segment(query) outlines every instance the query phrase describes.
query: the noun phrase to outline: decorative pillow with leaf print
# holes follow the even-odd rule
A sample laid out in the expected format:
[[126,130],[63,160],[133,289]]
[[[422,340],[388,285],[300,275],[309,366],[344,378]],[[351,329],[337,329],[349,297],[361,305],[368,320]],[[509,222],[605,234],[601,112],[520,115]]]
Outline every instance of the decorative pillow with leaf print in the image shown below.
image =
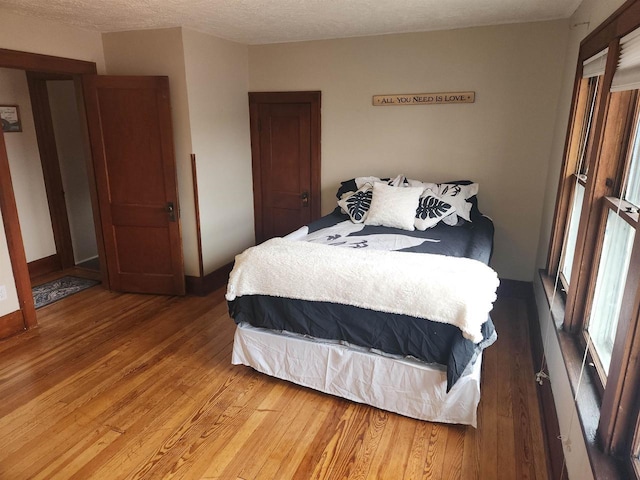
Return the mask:
[[337,203],[349,216],[353,223],[363,223],[369,211],[371,204],[373,190],[371,184],[367,184],[351,194],[345,194],[344,198],[340,199]]
[[423,231],[436,225],[441,220],[456,211],[455,207],[444,200],[430,189],[425,189],[420,197],[414,222],[416,229]]

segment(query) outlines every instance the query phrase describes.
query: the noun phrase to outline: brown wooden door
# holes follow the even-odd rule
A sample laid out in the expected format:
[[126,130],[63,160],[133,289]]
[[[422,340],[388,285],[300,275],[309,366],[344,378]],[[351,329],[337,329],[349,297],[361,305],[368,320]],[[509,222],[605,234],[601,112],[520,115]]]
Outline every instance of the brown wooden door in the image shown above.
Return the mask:
[[126,77],[89,75],[84,77],[83,83],[98,199],[110,288],[117,291],[182,295],[185,291],[175,164],[169,95],[168,77]]
[[319,150],[320,126],[320,92],[278,92],[274,93],[250,93],[250,102],[254,189],[254,200],[256,224],[256,241],[260,242],[276,236],[283,236],[319,217],[320,211],[320,200],[319,183],[320,173]]

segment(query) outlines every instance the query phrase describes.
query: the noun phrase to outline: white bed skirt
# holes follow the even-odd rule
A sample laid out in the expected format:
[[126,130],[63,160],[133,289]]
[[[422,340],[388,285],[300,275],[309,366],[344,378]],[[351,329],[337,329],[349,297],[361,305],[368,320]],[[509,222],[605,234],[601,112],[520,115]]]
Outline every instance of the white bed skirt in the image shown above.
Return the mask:
[[330,394],[414,418],[428,421],[471,425],[476,428],[477,408],[480,398],[481,355],[476,361],[471,372],[458,380],[450,392],[446,393],[446,372],[443,367],[428,365],[415,361],[387,357],[354,347],[311,340],[300,336],[283,334],[242,324],[236,328],[231,364],[249,366],[262,373]]

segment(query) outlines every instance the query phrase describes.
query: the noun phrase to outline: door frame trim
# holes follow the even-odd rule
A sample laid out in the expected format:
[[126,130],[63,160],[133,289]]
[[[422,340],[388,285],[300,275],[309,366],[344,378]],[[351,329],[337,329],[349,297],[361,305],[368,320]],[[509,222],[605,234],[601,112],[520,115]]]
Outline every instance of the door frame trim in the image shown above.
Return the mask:
[[22,236],[20,228],[17,209],[4,138],[4,134],[0,129],[0,205],[9,255],[17,293],[19,308],[23,318],[25,328],[29,329],[37,326],[37,322],[32,294],[32,290]]
[[[24,319],[25,328],[29,329],[38,326],[32,294],[32,290],[18,215],[8,161],[4,139],[4,135],[0,130],[0,142],[4,148],[0,149],[0,194],[0,210],[2,214],[9,255],[11,262],[20,310]],[[97,70],[95,62],[90,62],[60,57],[4,49],[0,49],[0,67],[39,72],[78,76],[85,74],[96,74]]]
[[73,81],[73,77],[38,72],[26,71],[27,80],[33,113],[34,124],[42,168],[56,250],[59,260],[59,268],[63,270],[75,266],[73,247],[63,183],[54,130],[47,84],[47,80],[66,80]]
[[318,219],[321,213],[321,123],[321,91],[291,91],[289,92],[249,92],[250,126],[252,161],[255,236],[256,242],[263,237],[264,228],[263,222],[260,153],[259,129],[258,120],[258,109],[260,104],[275,103],[282,104],[291,103],[289,104],[299,103],[310,104],[311,110],[310,126],[311,130],[310,144],[311,176],[310,208],[312,221]]

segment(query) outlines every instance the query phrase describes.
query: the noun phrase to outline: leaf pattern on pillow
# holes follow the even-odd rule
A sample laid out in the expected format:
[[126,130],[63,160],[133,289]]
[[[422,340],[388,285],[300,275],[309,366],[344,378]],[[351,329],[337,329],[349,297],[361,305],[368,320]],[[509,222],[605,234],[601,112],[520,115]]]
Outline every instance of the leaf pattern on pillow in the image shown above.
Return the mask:
[[451,205],[433,196],[425,196],[420,199],[416,213],[416,217],[421,219],[432,218],[437,218],[443,216],[451,207]]
[[346,204],[347,210],[350,216],[354,221],[361,222],[371,206],[372,190],[369,189],[365,191],[359,191],[346,199]]

